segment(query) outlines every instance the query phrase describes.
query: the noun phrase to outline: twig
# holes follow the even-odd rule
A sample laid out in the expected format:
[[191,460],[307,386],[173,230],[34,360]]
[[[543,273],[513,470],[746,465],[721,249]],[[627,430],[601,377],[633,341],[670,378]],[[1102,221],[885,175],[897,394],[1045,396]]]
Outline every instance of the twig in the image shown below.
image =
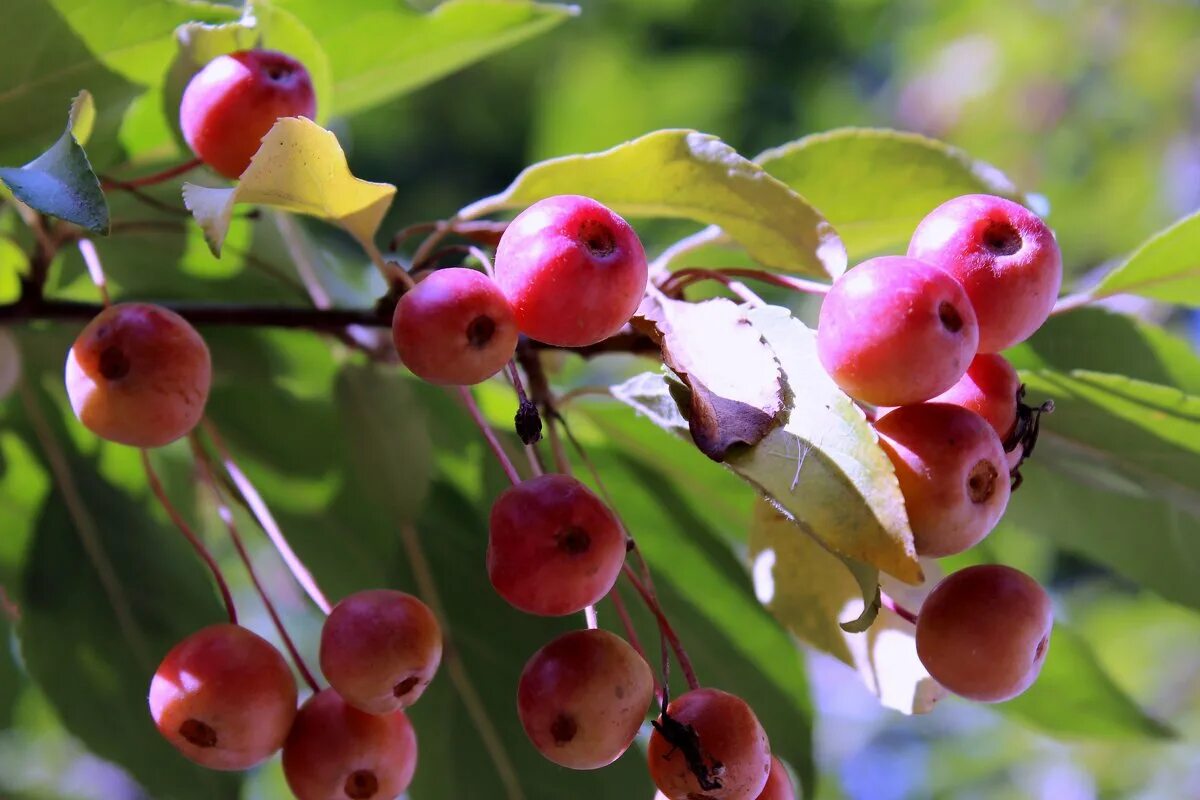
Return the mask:
[[139,450],[143,467],[151,490],[172,521],[210,570],[221,594],[231,624],[237,624],[238,620],[233,598],[222,572],[216,561],[205,545],[190,527],[169,499],[151,463],[147,449]]
[[257,593],[264,605],[278,633],[298,671],[314,693],[319,692],[320,688],[285,627],[281,618],[259,579],[248,552],[238,531],[232,511],[222,495],[209,463],[210,457],[200,444],[199,437],[193,432],[189,437],[197,467],[204,482],[210,490],[219,515],[224,525]]
[[310,572],[288,543],[278,524],[255,487],[238,466],[213,423],[205,418],[201,424],[220,455],[225,471],[234,484],[241,498],[277,550],[295,579],[314,603],[327,616],[332,608]]
[[482,414],[469,388],[464,386],[458,387],[460,396],[470,415],[484,437],[493,453],[511,482],[515,485],[522,483],[521,476],[505,451],[497,436]]

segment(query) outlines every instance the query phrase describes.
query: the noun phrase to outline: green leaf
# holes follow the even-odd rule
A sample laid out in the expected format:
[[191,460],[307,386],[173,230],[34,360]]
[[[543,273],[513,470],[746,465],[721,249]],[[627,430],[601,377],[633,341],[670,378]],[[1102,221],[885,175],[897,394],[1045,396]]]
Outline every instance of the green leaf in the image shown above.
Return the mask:
[[1026,480],[1011,502],[1004,522],[1094,560],[1178,602],[1200,608],[1200,399],[1171,388],[1115,375],[1078,371],[1068,374],[1043,370],[1021,373],[1033,399],[1054,398],[1056,411],[1042,420],[1041,434],[1033,461],[1021,467]]
[[1097,287],[1088,293],[1093,300],[1119,294],[1134,294],[1166,302],[1195,308],[1200,306],[1200,211],[1180,220],[1144,243],[1122,264],[1106,276]]
[[1176,735],[1169,727],[1147,715],[1113,680],[1103,669],[1088,644],[1072,630],[1062,625],[1056,625],[1052,633],[1047,657],[1037,681],[1024,694],[995,707],[1000,711],[1057,737],[1100,739],[1169,739]]
[[330,113],[341,116],[354,113],[425,85],[455,71],[555,27],[579,12],[575,6],[529,2],[525,0],[449,0],[425,15],[393,0],[361,0],[354,5],[353,13],[323,0],[280,0],[279,5],[295,14],[310,30],[318,32],[329,59],[333,81],[333,103]]
[[942,202],[963,194],[986,193],[1023,201],[1012,182],[995,167],[973,159],[959,149],[916,134],[885,129],[845,128],[811,135],[760,154],[755,161],[818,208],[842,238],[853,262],[879,254],[903,253],[919,221]]
[[860,409],[837,388],[818,361],[814,333],[784,309],[769,306],[751,310],[747,316],[775,352],[793,396],[787,422],[760,443],[728,460],[734,469],[760,487],[805,530],[838,553],[872,565],[907,582],[916,583],[922,579],[900,490],[892,466]]
[[587,195],[629,216],[683,218],[718,226],[761,264],[781,270],[825,277],[839,275],[846,267],[845,250],[830,225],[801,197],[715,137],[688,130],[657,131],[599,153],[551,159],[526,168],[503,193],[479,201],[459,211],[459,217],[469,219],[507,209],[522,208],[548,196],[571,193]]
[[210,188],[187,183],[183,185],[183,201],[204,230],[213,253],[219,255],[231,222],[234,206],[239,203],[255,203],[316,217],[338,225],[347,231],[366,249],[374,250],[373,238],[397,190],[392,185],[361,180],[351,175],[343,150],[333,133],[302,117],[284,117],[275,123],[235,187],[227,188]]
[[109,227],[108,206],[98,179],[74,133],[77,127],[81,134],[89,135],[96,113],[90,93],[83,91],[73,100],[65,132],[50,149],[20,168],[0,168],[0,177],[16,198],[37,211],[74,223],[94,233],[107,234]]
[[878,571],[861,563],[846,559],[828,550],[764,498],[757,504],[748,544],[757,597],[794,636],[850,665],[855,664],[845,634],[858,634],[868,628],[880,611]]
[[[71,438],[54,423],[48,432],[54,447],[67,449],[58,481],[69,480],[76,491],[66,493],[57,487],[42,506],[24,574],[20,636],[27,671],[53,705],[62,724],[92,751],[127,768],[155,797],[206,800],[234,795],[238,777],[211,772],[185,760],[158,734],[147,710],[146,693],[156,664],[171,646],[199,628],[224,619],[208,574],[178,533],[149,512],[147,499],[136,500],[99,477],[95,464],[70,450]],[[51,415],[57,410],[54,403],[39,395],[42,408]]]
[[98,110],[94,147],[88,152],[94,164],[104,165],[120,154],[115,134],[131,103],[149,87],[160,85],[175,47],[170,36],[175,27],[190,20],[220,21],[230,10],[203,2],[146,3],[141,0],[105,0],[104,4],[77,0],[7,0],[4,9],[6,24],[0,27],[0,163],[19,163],[35,156],[37,144],[48,142],[61,130],[61,118],[53,99],[69,97],[84,88],[96,98]]
[[1200,360],[1191,344],[1146,321],[1098,308],[1080,308],[1070,312],[1050,317],[1032,338],[1005,352],[1005,356],[1018,369],[1024,371],[1052,370],[1062,372],[1078,369],[1126,376],[1145,382],[1170,386],[1192,395],[1200,396]]

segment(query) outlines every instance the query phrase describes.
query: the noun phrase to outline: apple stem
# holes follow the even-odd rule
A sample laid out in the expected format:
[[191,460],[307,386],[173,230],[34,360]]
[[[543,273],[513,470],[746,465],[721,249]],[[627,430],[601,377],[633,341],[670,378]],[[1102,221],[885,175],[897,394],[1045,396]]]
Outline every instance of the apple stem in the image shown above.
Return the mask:
[[170,500],[152,464],[147,450],[139,449],[141,460],[151,490],[171,520],[191,545],[210,570],[218,587],[228,614],[230,623],[236,625],[238,620],[233,598],[223,574],[215,559],[202,541],[186,522]]
[[735,278],[745,278],[803,293],[826,295],[831,288],[829,284],[759,270],[739,268],[712,269],[696,268],[683,268],[668,275],[662,282],[659,288],[665,293],[677,292],[694,283],[706,280],[715,280],[733,288],[731,284]]
[[623,566],[623,574],[642,598],[650,611],[656,617],[660,631],[665,640],[673,651],[686,680],[689,689],[694,690],[701,687],[689,657],[656,597],[642,582],[637,576],[632,568],[626,562]]
[[225,500],[215,479],[210,463],[210,457],[202,448],[198,437],[194,432],[189,438],[198,469],[203,481],[210,489],[217,511],[246,570],[256,592],[260,598],[292,660],[302,677],[314,693],[320,692],[320,688],[285,627],[281,618],[261,582],[239,532],[231,509]]
[[101,261],[94,245],[90,239],[82,238],[77,241],[77,246],[85,263],[92,281],[95,285],[100,295],[103,304],[106,308],[111,305],[111,300],[108,292],[106,275]]
[[318,608],[326,615],[330,613],[331,605],[310,572],[291,547],[278,524],[253,484],[238,466],[213,423],[207,417],[200,423],[219,453],[222,464],[228,476],[233,483],[241,500],[251,512],[259,526],[267,535],[295,579]]
[[881,590],[880,593],[880,600],[881,606],[893,612],[903,619],[914,625],[917,623],[918,615],[897,603],[891,596]]
[[104,176],[101,180],[101,187],[105,190],[127,190],[159,184],[184,174],[202,165],[203,161],[197,157],[179,164],[175,165],[159,172],[127,180],[121,180]]
[[458,389],[461,398],[470,415],[484,437],[488,445],[510,481],[514,485],[520,484],[522,479],[514,464],[505,451],[497,436],[483,416],[470,389],[461,385]]

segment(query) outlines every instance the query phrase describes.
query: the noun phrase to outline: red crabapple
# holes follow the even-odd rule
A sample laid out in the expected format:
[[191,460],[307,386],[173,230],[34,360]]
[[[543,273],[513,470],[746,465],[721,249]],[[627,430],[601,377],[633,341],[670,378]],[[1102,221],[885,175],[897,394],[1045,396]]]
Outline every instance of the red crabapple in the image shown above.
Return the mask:
[[619,215],[593,199],[573,194],[546,198],[530,206],[513,220],[502,236],[496,252],[495,265],[497,281],[513,306],[519,330],[536,340],[560,347],[577,347],[593,344],[615,334],[634,314],[646,290],[648,271],[644,250],[636,233]]
[[518,685],[517,702],[519,716],[530,741],[549,760],[564,767],[583,770],[596,769],[610,764],[623,754],[633,741],[644,719],[654,691],[654,682],[649,665],[624,639],[600,629],[571,631],[556,638],[535,653],[524,668]]
[[1018,570],[1003,565],[987,564],[968,567],[952,574],[940,582],[928,596],[919,612],[916,627],[916,646],[919,658],[932,677],[950,691],[967,698],[984,702],[998,702],[1010,699],[1025,691],[1037,678],[1045,659],[1053,623],[1051,603],[1046,593],[1036,581]]
[[919,555],[938,557],[960,553],[982,540],[994,527],[1004,512],[1010,496],[1010,485],[1006,454],[996,433],[981,416],[959,406],[941,403],[926,403],[896,408],[876,421],[875,426],[882,446],[895,468]]
[[1017,372],[1005,358],[997,354],[984,354],[976,355],[962,378],[946,391],[930,401],[957,405],[977,413],[989,423],[1003,442],[1011,435],[1016,424],[1018,399],[1021,383]]
[[319,652],[321,669],[333,688],[352,706],[371,714],[384,714],[410,706],[421,696],[437,670],[442,654],[442,633],[434,614],[422,601],[406,593],[392,590],[366,590],[346,597],[333,608],[323,625]]
[[796,800],[796,795],[789,776],[785,768],[778,758],[772,755],[770,772],[767,782],[762,791],[756,800]]
[[309,73],[303,65],[286,54],[265,50],[246,50],[219,56],[211,60],[190,80],[183,94],[180,109],[180,124],[185,140],[193,151],[205,164],[226,177],[236,179],[244,172],[260,145],[261,141],[280,117],[315,117],[316,99]]
[[282,746],[296,714],[297,690],[293,674],[276,647],[247,629],[231,624],[216,624],[192,634],[169,651],[152,678],[148,698],[151,715],[161,734],[189,760],[214,770],[245,770],[263,761]]
[[921,402],[947,389],[963,375],[976,351],[978,331],[974,312],[961,286],[944,271],[911,258],[888,256],[868,260],[841,276],[825,297],[820,311],[817,339],[820,362],[840,388],[858,400],[881,406],[896,406]]
[[289,787],[299,800],[391,800],[404,792],[412,781],[417,761],[417,741],[413,726],[402,710],[383,715],[368,714],[348,705],[334,689],[325,689],[312,696],[300,709],[283,748],[283,771]]
[[519,334],[511,306],[494,281],[482,273],[467,268],[448,268],[435,271],[400,298],[393,319],[393,339],[402,362],[417,376],[434,383],[456,385],[476,384],[494,375],[513,357]]
[[1062,281],[1061,252],[1052,232],[1038,216],[1017,203],[995,196],[975,194],[954,198],[934,209],[918,226],[908,247],[908,255],[944,269],[961,282],[975,310],[979,325],[979,352],[996,353],[1028,338],[1045,322],[1053,306]]
[[195,329],[179,315],[160,306],[138,303],[119,304],[103,310],[80,333],[68,355],[65,374],[67,392],[75,414],[87,429],[104,439],[142,448],[163,446],[189,433],[202,418],[211,383],[211,361],[207,346]]
[[[755,800],[766,785],[771,768],[771,755],[766,734],[750,707],[738,697],[715,689],[702,688],[688,692],[673,700],[657,723],[648,745],[648,759],[651,776],[658,789],[671,800]],[[702,766],[704,782],[695,772]]]
[[549,474],[521,482],[502,493],[492,505],[486,566],[494,589],[511,604],[524,612],[545,616],[560,616],[577,612],[603,598],[614,585],[625,559],[626,539],[617,520],[605,504],[578,480],[561,474]]

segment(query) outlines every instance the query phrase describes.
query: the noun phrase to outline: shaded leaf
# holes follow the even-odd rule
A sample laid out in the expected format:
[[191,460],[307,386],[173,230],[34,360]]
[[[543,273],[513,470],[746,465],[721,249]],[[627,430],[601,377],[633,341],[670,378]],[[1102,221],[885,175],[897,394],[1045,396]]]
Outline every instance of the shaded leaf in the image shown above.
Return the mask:
[[732,446],[757,444],[774,425],[783,407],[783,391],[778,365],[773,354],[747,319],[743,308],[724,298],[692,303],[661,298],[643,304],[638,324],[649,328],[661,346],[664,363],[674,371],[690,391],[690,403],[686,415],[693,440],[704,455],[721,462]]
[[808,136],[762,153],[755,161],[814,205],[837,230],[854,262],[878,254],[904,252],[919,221],[942,202],[963,194],[980,193],[999,195],[1021,202],[1022,198],[1011,181],[995,167],[973,159],[961,150],[917,134],[885,129],[843,128]]
[[0,168],[0,178],[16,198],[35,210],[80,226],[93,233],[107,234],[109,227],[108,206],[98,179],[74,133],[76,129],[86,138],[90,133],[95,117],[95,108],[90,94],[85,91],[79,94],[72,103],[66,128],[61,137],[46,152],[20,168]]
[[255,203],[316,217],[341,226],[367,248],[373,248],[373,237],[396,191],[393,185],[359,180],[350,173],[345,156],[334,134],[308,119],[288,117],[277,120],[235,188],[209,188],[187,183],[183,186],[184,202],[200,224],[214,253],[219,255],[236,203]]
[[1113,680],[1103,669],[1088,644],[1071,629],[1059,624],[1054,627],[1046,660],[1038,679],[1025,693],[996,707],[999,711],[1056,736],[1096,739],[1168,739],[1176,736],[1170,728],[1148,716]]
[[393,0],[360,0],[354,4],[354,14],[324,0],[289,0],[280,4],[318,34],[328,56],[333,80],[333,104],[329,112],[340,116],[354,113],[425,85],[459,69],[556,27],[579,12],[574,6],[513,0],[449,0],[425,15]]
[[[24,659],[30,675],[53,705],[64,726],[98,755],[128,768],[155,797],[215,800],[236,794],[238,777],[206,770],[184,759],[158,734],[146,707],[146,694],[155,666],[170,647],[199,628],[225,618],[207,573],[178,533],[148,511],[147,500],[136,500],[98,476],[95,464],[70,451],[71,439],[55,424],[50,434],[66,454],[63,465],[77,492],[64,494],[58,486],[44,501],[24,572],[20,634]],[[42,407],[53,414],[56,405],[47,399]]]
[[719,226],[761,264],[785,271],[835,277],[846,269],[845,250],[833,229],[804,199],[715,137],[689,130],[659,130],[603,152],[552,159],[526,168],[503,193],[479,201],[459,211],[459,217],[469,219],[507,209],[522,208],[548,196],[571,193],[587,195],[629,216],[683,218]]
[[1147,321],[1099,308],[1080,308],[1067,313],[1053,316],[1028,340],[1006,351],[1004,355],[1019,371],[1052,370],[1063,373],[1078,369],[1126,376],[1145,382],[1170,386],[1195,396],[1200,396],[1200,359],[1190,343]]
[[1124,293],[1134,294],[1171,303],[1200,308],[1200,211],[1176,222],[1144,243],[1122,264],[1109,274],[1089,293],[1092,298],[1097,299]]

